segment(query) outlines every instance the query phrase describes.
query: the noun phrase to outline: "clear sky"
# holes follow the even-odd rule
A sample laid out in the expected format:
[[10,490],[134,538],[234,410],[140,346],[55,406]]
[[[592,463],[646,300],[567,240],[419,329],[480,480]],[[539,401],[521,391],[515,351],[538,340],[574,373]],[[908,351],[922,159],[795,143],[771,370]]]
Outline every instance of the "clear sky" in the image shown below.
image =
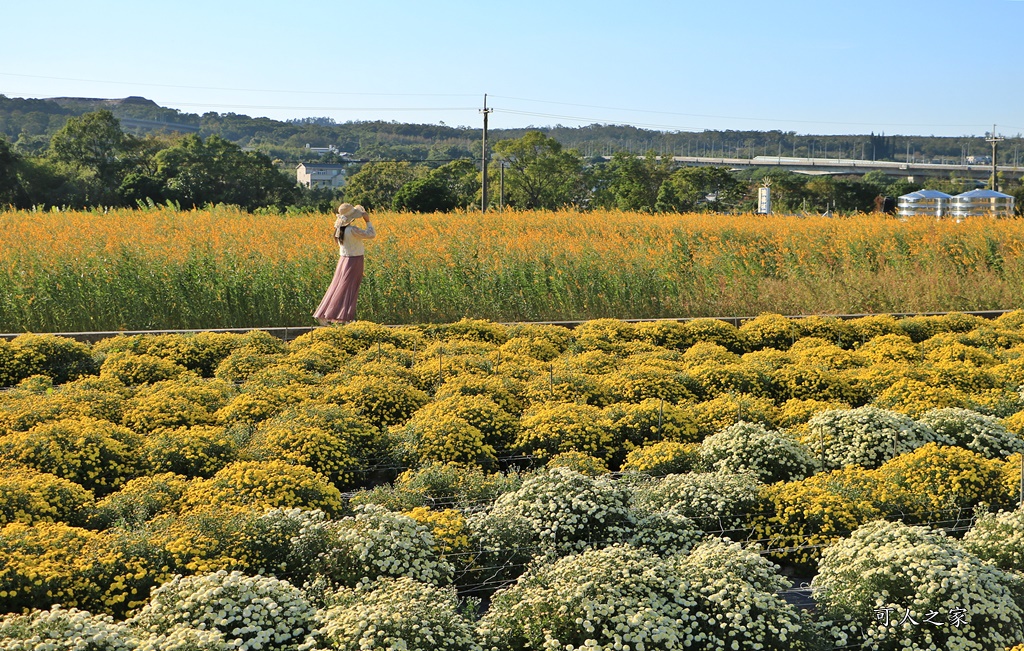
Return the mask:
[[673,131],[716,129],[784,130],[805,134],[875,133],[925,135],[982,135],[995,124],[1003,136],[1024,133],[1024,57],[1019,43],[1024,26],[1024,0],[777,0],[769,3],[750,0],[505,0],[323,0],[312,2],[212,0],[167,2],[2,0],[0,6],[0,93],[12,97],[123,97],[137,94],[189,113],[229,112],[280,119],[325,115],[339,121],[376,119],[479,127],[483,94],[489,94],[491,128],[610,123]]

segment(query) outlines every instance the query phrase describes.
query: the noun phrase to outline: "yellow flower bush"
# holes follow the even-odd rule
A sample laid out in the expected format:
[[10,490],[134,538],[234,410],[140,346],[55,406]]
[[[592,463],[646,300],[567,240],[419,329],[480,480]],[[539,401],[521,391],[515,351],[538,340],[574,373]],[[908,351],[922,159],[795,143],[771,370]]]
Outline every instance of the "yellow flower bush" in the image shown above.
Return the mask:
[[821,400],[812,398],[808,399],[791,398],[787,400],[778,408],[777,421],[780,428],[793,428],[804,424],[812,418],[817,413],[828,410],[842,410],[852,408],[848,403]]
[[193,427],[180,427],[176,429],[163,429],[146,437],[143,447],[147,466],[155,473],[174,473],[188,477],[209,477],[228,464],[236,460],[238,444],[224,427],[198,425]]
[[416,411],[428,403],[429,399],[427,394],[406,383],[399,380],[374,376],[355,376],[345,385],[327,390],[322,400],[327,402],[349,407],[369,421],[373,425],[382,429],[402,424],[409,420]]
[[865,342],[873,338],[881,335],[899,333],[899,323],[895,318],[890,315],[872,315],[850,320],[847,323],[852,330],[855,340],[861,342]]
[[781,402],[790,399],[813,399],[859,405],[867,402],[868,396],[856,388],[844,377],[831,370],[810,365],[789,365],[778,370],[772,375],[779,388],[777,399]]
[[549,459],[546,465],[547,468],[566,468],[588,476],[595,477],[607,474],[610,472],[604,461],[595,457],[579,452],[571,451],[557,454]]
[[346,351],[340,350],[330,343],[325,341],[318,341],[306,346],[297,348],[281,358],[280,363],[291,365],[309,372],[325,375],[341,370],[346,364],[350,356]]
[[607,391],[615,402],[639,403],[646,399],[654,398],[676,403],[696,397],[687,386],[689,378],[681,373],[649,365],[629,365],[606,375],[602,379]]
[[738,330],[746,345],[749,350],[757,350],[768,348],[787,350],[799,338],[800,329],[792,320],[780,315],[764,313],[755,318],[742,323]]
[[239,459],[247,461],[263,461],[282,460],[306,467],[326,477],[335,486],[346,487],[355,483],[357,463],[354,447],[355,442],[319,427],[290,420],[272,419],[261,424],[249,442],[239,453]]
[[774,484],[764,488],[762,495],[769,506],[769,512],[756,518],[753,529],[756,537],[777,562],[804,570],[813,570],[821,554],[823,548],[846,537],[859,526],[882,516],[881,510],[869,499],[863,497],[855,498],[834,492],[813,479]]
[[71,480],[100,495],[111,492],[144,471],[142,449],[143,439],[129,429],[104,421],[86,418],[79,418],[43,423],[26,432],[16,432],[0,439],[0,460],[7,459]]
[[463,419],[482,432],[485,443],[497,451],[505,451],[512,448],[519,430],[519,420],[503,410],[487,396],[467,396],[435,397],[435,400],[421,407],[412,417],[410,423],[425,425],[442,418],[447,414],[453,414]]
[[689,409],[655,398],[647,398],[638,403],[616,403],[605,408],[606,415],[612,422],[617,444],[623,446],[623,454],[638,446],[660,441],[691,442],[698,440],[698,424]]
[[234,387],[222,380],[203,380],[194,376],[181,375],[178,379],[159,382],[141,388],[126,404],[122,419],[124,425],[140,433],[149,433],[161,429],[213,424],[217,421],[216,412],[227,404],[235,394]]
[[435,548],[440,557],[452,555],[456,557],[468,555],[471,550],[469,535],[465,516],[458,510],[449,508],[436,511],[425,505],[408,510],[405,514],[420,523],[430,527],[435,541]]
[[798,340],[788,351],[793,362],[812,365],[832,370],[841,370],[864,366],[870,363],[869,359],[860,353],[844,349],[826,339],[808,336]]
[[245,382],[255,373],[278,362],[283,356],[278,352],[268,352],[255,348],[243,346],[234,350],[219,363],[214,372],[214,377],[228,382],[237,383]]
[[857,348],[857,353],[869,359],[872,363],[893,362],[907,364],[919,362],[923,359],[923,355],[910,337],[898,334],[885,334],[872,338]]
[[658,346],[680,351],[685,350],[692,345],[693,341],[685,323],[681,322],[664,320],[656,320],[637,323],[634,328],[635,335],[641,340]]
[[502,345],[499,350],[504,354],[519,355],[532,358],[542,362],[548,362],[558,357],[562,353],[554,343],[543,338],[521,337],[512,337]]
[[21,465],[0,463],[0,526],[14,522],[29,524],[40,522],[63,522],[74,525],[84,524],[93,502],[93,494],[81,486],[71,481]]
[[239,461],[226,466],[209,479],[194,479],[183,497],[183,505],[191,507],[207,504],[228,504],[263,507],[299,507],[322,510],[329,514],[339,513],[342,509],[341,493],[324,476],[308,468],[284,461],[244,462]]
[[548,324],[528,323],[510,324],[505,329],[509,339],[516,338],[542,339],[554,345],[560,353],[565,352],[574,340],[573,331],[566,327]]
[[951,408],[965,408],[971,405],[969,396],[957,388],[941,386],[931,382],[908,378],[902,378],[878,394],[873,404],[880,408],[886,409],[912,416],[918,416],[932,409]]
[[692,443],[682,443],[671,441],[663,441],[635,448],[628,453],[621,469],[624,473],[632,471],[657,476],[688,472],[694,469],[699,460],[700,444]]
[[699,396],[705,400],[710,400],[725,394],[737,393],[771,397],[774,392],[770,380],[770,376],[763,371],[748,364],[736,363],[721,364],[715,363],[705,363],[690,369],[689,374]]
[[709,364],[716,364],[720,365],[737,363],[741,362],[741,356],[719,344],[712,342],[702,341],[691,346],[683,352],[682,360],[685,365],[696,368]]
[[842,348],[851,348],[857,336],[855,328],[850,321],[828,316],[813,315],[793,320],[803,337],[811,337],[823,339]]
[[526,413],[522,421],[522,428],[516,442],[516,448],[541,460],[545,460],[561,452],[577,451],[602,459],[609,459],[618,452],[611,421],[600,408],[582,403],[543,403]]
[[100,377],[114,379],[128,386],[132,386],[157,382],[174,378],[187,371],[184,367],[162,358],[146,354],[138,354],[127,352],[114,352],[107,356],[100,368]]
[[502,324],[485,320],[464,318],[455,323],[433,324],[422,326],[423,331],[426,336],[451,341],[463,340],[488,343],[500,345],[506,341],[509,336],[507,327]]
[[553,368],[537,376],[526,384],[525,395],[528,403],[534,405],[550,402],[578,402],[600,407],[609,404],[613,399],[608,384],[603,381],[603,376],[595,376],[585,373],[580,373],[564,367]]
[[[563,356],[564,368],[576,373],[595,375],[602,375],[618,369],[622,364],[622,357],[607,352],[598,350],[593,350],[572,354],[567,353]],[[543,370],[548,371],[552,366],[543,366]]]
[[311,398],[318,393],[317,387],[301,383],[293,383],[282,386],[270,387],[262,385],[247,386],[226,405],[216,412],[217,423],[224,425],[240,424],[253,425],[272,417],[293,406]]
[[119,490],[109,495],[97,503],[89,520],[90,526],[105,529],[122,522],[132,526],[148,521],[160,513],[175,511],[189,484],[187,477],[168,472],[134,479],[127,483]]
[[166,359],[206,377],[212,377],[218,365],[235,349],[244,345],[244,341],[251,336],[226,333],[201,332],[193,334],[178,334],[117,336],[97,342],[92,348],[94,354],[106,355],[113,352],[127,352],[150,355]]
[[1009,506],[1010,499],[1001,483],[1002,463],[963,448],[929,443],[913,451],[886,462],[878,471],[880,477],[906,491],[913,499],[910,508],[911,513],[924,521],[934,521],[945,520],[967,511],[980,503],[985,503],[998,508]]
[[601,350],[607,352],[620,351],[623,345],[638,338],[635,325],[615,319],[594,319],[577,326],[573,331],[575,342],[584,350]]
[[9,383],[1,386],[8,386],[25,377],[40,374],[51,378],[55,384],[61,384],[97,372],[90,347],[72,339],[46,334],[21,334],[10,341],[9,348],[12,368],[16,369],[18,377],[8,371]]
[[435,462],[446,463],[462,463],[489,468],[497,467],[497,460],[495,448],[487,443],[484,433],[464,418],[453,412],[438,412],[435,417],[411,420],[397,433],[405,440],[413,459],[417,465],[427,465]]
[[491,400],[507,413],[517,417],[521,415],[525,405],[526,387],[521,381],[501,375],[489,376],[462,375],[457,377],[449,378],[434,394],[435,401],[460,396],[484,396]]
[[701,440],[738,422],[743,421],[762,424],[768,427],[776,427],[777,409],[771,400],[748,394],[724,394],[713,399],[692,405],[689,410],[697,424],[698,432],[697,437]]
[[698,318],[685,322],[687,337],[695,343],[704,342],[717,344],[735,353],[741,353],[746,352],[746,347],[737,327],[720,320],[711,318]]

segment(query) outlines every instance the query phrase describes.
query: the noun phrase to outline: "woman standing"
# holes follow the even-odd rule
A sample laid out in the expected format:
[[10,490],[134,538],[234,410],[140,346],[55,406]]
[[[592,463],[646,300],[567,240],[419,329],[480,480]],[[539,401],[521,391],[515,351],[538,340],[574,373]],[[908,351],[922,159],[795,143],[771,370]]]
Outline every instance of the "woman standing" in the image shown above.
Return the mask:
[[[365,210],[360,206],[344,203],[339,206],[337,219],[334,224],[334,239],[338,242],[340,249],[340,257],[331,283],[314,315],[321,325],[332,323],[345,323],[355,320],[358,292],[364,269],[364,250],[363,240],[375,238],[375,230]],[[365,230],[351,224],[361,217],[365,223]]]

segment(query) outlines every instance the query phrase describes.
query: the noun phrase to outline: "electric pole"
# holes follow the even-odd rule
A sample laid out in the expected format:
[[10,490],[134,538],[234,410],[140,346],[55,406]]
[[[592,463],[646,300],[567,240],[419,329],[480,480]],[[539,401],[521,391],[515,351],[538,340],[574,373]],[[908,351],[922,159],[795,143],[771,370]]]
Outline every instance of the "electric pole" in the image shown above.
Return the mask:
[[487,198],[488,182],[488,174],[487,165],[488,161],[487,148],[487,139],[488,117],[489,113],[494,109],[487,109],[487,95],[484,93],[484,100],[483,109],[480,111],[483,115],[482,159],[482,190],[481,211],[486,212],[488,197]]
[[996,135],[996,125],[993,125],[993,129],[989,137],[986,138],[986,142],[990,142],[992,146],[992,161],[991,188],[993,191],[997,191],[997,144],[1005,139]]

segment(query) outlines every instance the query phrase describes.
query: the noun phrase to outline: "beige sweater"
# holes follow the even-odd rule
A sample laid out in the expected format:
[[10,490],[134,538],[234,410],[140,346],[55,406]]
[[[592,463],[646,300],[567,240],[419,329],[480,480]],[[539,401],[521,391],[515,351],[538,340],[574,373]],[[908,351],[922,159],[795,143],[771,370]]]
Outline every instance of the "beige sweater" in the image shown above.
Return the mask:
[[345,228],[343,240],[339,242],[340,248],[340,255],[344,257],[354,257],[364,255],[365,251],[363,240],[375,238],[376,234],[372,223],[367,223],[365,229],[350,225]]

